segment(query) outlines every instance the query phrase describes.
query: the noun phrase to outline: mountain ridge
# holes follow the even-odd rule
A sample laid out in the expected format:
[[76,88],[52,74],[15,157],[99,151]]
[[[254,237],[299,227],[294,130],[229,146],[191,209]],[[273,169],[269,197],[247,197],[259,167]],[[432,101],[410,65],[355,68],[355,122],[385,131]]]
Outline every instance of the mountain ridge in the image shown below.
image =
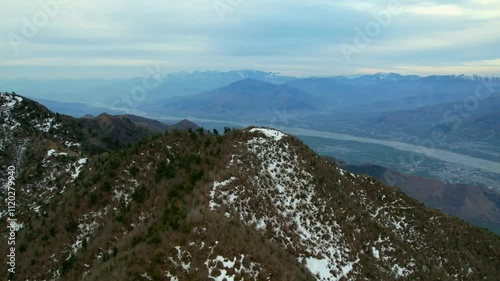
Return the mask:
[[286,109],[293,114],[319,109],[317,105],[313,105],[313,96],[300,90],[287,85],[275,84],[251,78],[245,78],[214,90],[208,91],[185,97],[180,97],[168,99],[156,103],[154,111],[166,110],[180,114],[195,114],[209,116],[226,116],[230,115],[249,116],[255,115],[260,117],[271,115],[276,111]]
[[439,209],[448,214],[456,216],[478,226],[488,228],[500,235],[500,198],[497,193],[484,187],[462,184],[445,183],[435,179],[429,179],[415,176],[407,175],[388,169],[379,165],[367,164],[358,165],[340,162],[329,157],[325,157],[338,164],[342,168],[354,173],[369,175],[388,185],[398,186],[404,192],[409,196],[423,202],[430,207]]
[[[52,130],[33,131],[29,122],[16,125],[15,120],[40,116],[42,107],[36,107],[30,112],[23,111],[29,103],[28,99],[11,95],[2,95],[0,106],[8,109],[9,120],[2,127],[16,126],[13,133],[32,139],[33,146],[11,148],[1,169],[15,162],[17,172],[18,224],[16,247],[18,261],[15,276],[25,279],[86,280],[144,280],[165,279],[194,280],[243,278],[253,280],[358,280],[363,278],[379,280],[475,280],[494,278],[499,274],[496,257],[500,254],[500,239],[490,232],[475,227],[431,209],[427,209],[395,188],[386,186],[371,177],[352,174],[321,158],[295,137],[270,128],[250,127],[244,130],[230,130],[222,136],[204,131],[180,130],[147,136],[135,143],[92,155],[73,146],[64,146],[65,139],[54,138]],[[64,128],[66,120],[62,119],[50,127]],[[0,232],[3,242],[7,231],[4,227]],[[17,155],[23,156],[24,161],[16,162]],[[1,243],[2,252],[7,244]]]

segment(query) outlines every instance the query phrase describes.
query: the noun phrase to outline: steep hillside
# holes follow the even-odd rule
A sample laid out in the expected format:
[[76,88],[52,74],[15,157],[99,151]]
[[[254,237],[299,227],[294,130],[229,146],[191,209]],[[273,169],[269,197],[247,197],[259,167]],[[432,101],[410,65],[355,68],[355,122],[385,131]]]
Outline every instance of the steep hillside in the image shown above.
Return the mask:
[[2,138],[0,142],[0,147],[4,152],[8,143],[19,144],[22,138],[29,142],[44,132],[51,139],[79,153],[83,152],[93,154],[102,152],[122,146],[132,144],[156,133],[162,133],[166,130],[185,129],[198,129],[197,125],[187,120],[183,120],[173,125],[168,125],[155,120],[133,115],[111,115],[103,113],[94,118],[77,118],[52,112],[42,105],[29,99],[13,94],[0,93],[0,106],[2,110],[1,128]]
[[[7,155],[5,162],[16,167],[16,208],[15,212],[16,262],[15,280],[225,280],[407,280],[494,280],[499,274],[500,239],[491,233],[424,207],[395,188],[385,186],[372,178],[351,174],[318,156],[296,138],[272,129],[249,128],[242,131],[231,131],[222,136],[199,131],[174,131],[144,139],[133,145],[92,156],[85,152],[74,155],[48,132],[41,132],[36,147],[30,146]],[[4,105],[10,108],[7,126],[16,126],[13,135],[22,133],[25,127],[14,122],[25,102],[21,97],[3,95]],[[7,254],[9,228],[1,228],[0,251]],[[7,193],[7,178],[1,178],[4,199]],[[27,172],[30,166],[40,166],[38,173]],[[2,271],[7,279],[7,265],[3,262]],[[1,200],[0,209],[7,210],[6,201]],[[1,212],[4,220],[11,213]]]
[[437,180],[402,174],[377,165],[370,165],[338,164],[343,168],[351,172],[369,175],[389,185],[398,186],[404,192],[411,197],[423,202],[428,206],[439,209],[448,214],[456,216],[476,225],[489,228],[490,230],[500,233],[500,196],[498,193],[483,187],[476,186],[465,184],[455,184],[447,183]]

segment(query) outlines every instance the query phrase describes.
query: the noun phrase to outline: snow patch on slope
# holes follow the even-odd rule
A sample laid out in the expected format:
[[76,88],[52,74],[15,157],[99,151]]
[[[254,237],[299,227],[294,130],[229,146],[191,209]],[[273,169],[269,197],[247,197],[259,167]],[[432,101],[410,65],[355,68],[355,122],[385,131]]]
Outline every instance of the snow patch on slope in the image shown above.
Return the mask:
[[[229,194],[227,193],[217,194],[217,191],[220,190],[218,189],[227,185],[236,179],[235,177],[230,178],[230,179],[220,182],[215,181],[213,185],[213,187],[210,193],[211,201],[210,199],[209,206],[211,210],[214,210],[221,205],[215,203],[214,198],[216,197],[216,193],[218,196],[219,197],[221,197],[225,195],[227,196]],[[231,202],[232,202],[236,199],[233,194],[229,200]]]
[[342,231],[335,219],[336,214],[317,193],[312,174],[305,170],[307,163],[299,157],[298,152],[287,143],[280,142],[285,135],[279,131],[258,128],[250,130],[262,132],[266,137],[255,136],[244,144],[249,153],[249,157],[232,156],[231,167],[242,170],[241,175],[258,173],[251,179],[241,179],[244,184],[235,184],[234,177],[228,180],[214,183],[214,187],[211,193],[210,208],[215,211],[225,212],[225,206],[229,207],[229,215],[238,217],[243,222],[261,232],[279,245],[296,253],[297,262],[304,264],[309,270],[317,275],[318,280],[337,280],[352,274],[359,259],[350,262],[350,250],[346,245]]
[[[226,280],[229,281],[240,280],[238,279],[234,279],[238,276],[246,275],[250,277],[250,280],[258,280],[259,271],[260,265],[254,262],[248,262],[244,254],[242,254],[238,257],[229,258],[219,255],[212,259],[208,259],[205,263],[208,269],[209,275],[209,280],[222,281]],[[247,266],[244,266],[246,262]]]
[[69,153],[62,152],[58,152],[54,149],[50,149],[47,153],[47,157],[55,156],[56,157],[61,155],[62,156],[67,156],[68,154]]
[[0,128],[1,135],[3,136],[0,140],[0,150],[5,150],[6,144],[12,140],[12,131],[16,129],[21,125],[13,116],[14,115],[12,111],[17,107],[20,106],[23,99],[20,97],[5,93],[0,93],[0,116],[3,120],[2,125]]
[[69,164],[67,170],[66,168],[66,172],[71,172],[71,178],[72,178],[71,182],[72,182],[76,179],[77,179],[86,163],[87,163],[88,158],[84,158],[80,159],[76,162],[72,164]]
[[54,120],[56,119],[52,118],[48,118],[39,123],[34,125],[34,128],[38,129],[38,130],[43,132],[48,133],[53,126]]
[[71,250],[71,254],[77,254],[78,250],[82,248],[84,240],[88,241],[93,234],[95,230],[98,226],[97,219],[102,218],[102,212],[91,212],[86,214],[79,220],[78,229],[78,234],[75,240],[77,240],[70,246]]
[[283,138],[287,136],[287,135],[277,130],[265,128],[254,128],[249,131],[249,132],[254,133],[254,132],[258,132],[262,133],[268,138],[274,139],[275,141],[279,141]]

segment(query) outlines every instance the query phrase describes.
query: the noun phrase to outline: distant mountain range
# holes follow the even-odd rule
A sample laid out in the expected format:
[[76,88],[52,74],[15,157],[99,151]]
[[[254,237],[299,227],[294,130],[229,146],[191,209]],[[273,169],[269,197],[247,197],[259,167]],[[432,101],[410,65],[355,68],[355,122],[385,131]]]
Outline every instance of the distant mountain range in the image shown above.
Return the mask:
[[168,98],[168,97],[192,95],[207,91],[213,90],[247,78],[254,79],[270,83],[279,84],[285,83],[295,78],[292,77],[279,75],[275,73],[250,70],[240,70],[238,71],[221,72],[215,71],[206,71],[184,72],[174,73],[166,75],[158,87],[154,88],[150,93],[150,100],[155,100]]
[[[397,74],[374,74],[349,79],[344,77],[308,78],[292,79],[288,77],[277,77],[271,75],[274,79],[245,78],[207,91],[202,91],[181,97],[164,99],[159,102],[156,97],[161,95],[155,92],[155,97],[138,104],[138,108],[145,112],[153,112],[158,113],[166,107],[171,111],[192,115],[206,114],[211,116],[224,115],[230,112],[241,113],[252,108],[258,109],[261,114],[268,115],[278,108],[288,107],[291,111],[298,109],[304,114],[314,114],[339,115],[345,112],[352,113],[361,111],[367,113],[377,113],[398,110],[409,110],[446,103],[460,101],[474,94],[478,86],[481,85],[483,77],[459,75],[418,77],[414,75],[404,76]],[[493,78],[485,82],[492,96],[499,96],[500,79]],[[189,75],[191,85],[196,85],[196,78],[201,81],[210,80],[213,73],[204,73],[198,73],[198,79],[195,74]],[[235,78],[235,72],[229,72],[218,76]],[[276,83],[280,81],[288,81],[283,84]],[[259,74],[265,77],[271,74]],[[287,99],[288,103],[283,103],[283,99]],[[241,107],[247,104],[247,110]],[[202,111],[202,104],[205,105]]]
[[235,82],[221,88],[189,96],[168,99],[160,101],[155,101],[152,105],[146,104],[140,105],[140,109],[146,111],[159,112],[165,110],[169,112],[174,112],[177,114],[218,117],[223,119],[232,116],[238,116],[241,118],[258,118],[286,109],[290,114],[307,113],[318,111],[321,105],[320,99],[300,90],[287,85],[274,84],[250,78],[245,79]]
[[[415,75],[404,76],[392,73],[390,74],[383,74],[367,75],[350,79],[342,77],[322,78],[312,78],[296,79],[287,84],[320,97],[326,98],[340,110],[360,110],[377,112],[400,109],[410,109],[463,99],[470,95],[474,94],[476,89],[483,79],[488,79],[478,76],[457,75],[420,77]],[[487,81],[498,91],[500,87],[500,79],[494,78]]]
[[[287,84],[313,95],[328,98],[330,103],[342,106],[365,105],[363,109],[373,111],[401,109],[412,109],[417,107],[458,100],[474,92],[479,82],[487,79],[492,87],[500,88],[500,79],[483,77],[475,75],[450,75],[421,77],[414,75],[405,76],[393,73],[381,73],[347,78],[342,76],[301,78],[280,75],[275,73],[250,70],[231,71],[227,72],[209,71],[182,72],[167,74],[161,72],[152,74],[145,70],[144,77],[125,79],[39,80],[18,79],[12,80],[0,80],[0,89],[7,91],[14,91],[35,99],[54,100],[61,102],[74,102],[79,100],[79,96],[85,95],[87,102],[111,105],[115,101],[131,95],[135,88],[144,86],[144,78],[148,80],[146,92],[146,101],[151,102],[173,97],[193,95],[221,88],[243,79],[249,78],[275,84]],[[376,106],[366,106],[378,102]]]
[[110,106],[116,99],[121,100],[123,96],[130,98],[134,89],[138,87],[144,87],[144,81],[147,80],[147,100],[151,101],[170,97],[190,95],[219,88],[246,78],[256,79],[270,83],[283,84],[296,78],[284,76],[275,73],[251,70],[242,70],[225,72],[211,71],[180,72],[167,74],[153,70],[144,70],[144,77],[140,77],[128,79],[76,79],[42,80],[19,79],[5,80],[0,79],[0,90],[5,91],[12,91],[34,99],[52,100],[60,102],[75,102],[81,100],[80,96],[85,96],[85,102],[106,104]]

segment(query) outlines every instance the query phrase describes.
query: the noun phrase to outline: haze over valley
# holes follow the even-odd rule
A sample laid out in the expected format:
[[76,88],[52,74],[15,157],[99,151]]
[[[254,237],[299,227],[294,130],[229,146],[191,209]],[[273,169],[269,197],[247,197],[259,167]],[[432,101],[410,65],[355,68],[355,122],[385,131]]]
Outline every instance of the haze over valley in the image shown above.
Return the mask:
[[[79,94],[68,88],[64,94],[57,95],[53,92],[55,100],[47,100],[45,93],[27,89],[26,94],[55,111],[79,117],[89,113],[97,115],[103,112],[118,114],[131,113],[166,121],[187,118],[202,125],[220,128],[226,126],[245,127],[253,124],[279,128],[299,136],[320,153],[338,157],[360,164],[364,162],[382,165],[407,173],[431,177],[450,182],[476,184],[499,191],[500,163],[500,124],[497,117],[500,106],[500,78],[460,75],[419,77],[415,75],[405,76],[392,73],[386,74],[365,75],[355,78],[336,77],[324,78],[296,78],[258,71],[235,71],[227,72],[205,71],[201,72],[166,74],[156,90],[137,97],[125,88],[139,79],[119,80],[107,85],[106,95],[91,97],[85,102],[74,102],[73,98]],[[347,155],[334,155],[336,141],[344,141],[343,147],[356,150],[360,143],[377,145],[363,151],[362,159]],[[64,84],[71,85],[70,81],[23,81],[23,84],[38,89],[64,88]],[[380,161],[380,154],[395,148],[399,153],[391,152],[384,162]],[[88,86],[105,84],[96,80],[92,83],[85,81]],[[7,80],[3,84],[12,83],[6,88],[14,88],[17,84]],[[88,92],[102,92],[96,88]],[[331,139],[330,144],[320,139]]]

